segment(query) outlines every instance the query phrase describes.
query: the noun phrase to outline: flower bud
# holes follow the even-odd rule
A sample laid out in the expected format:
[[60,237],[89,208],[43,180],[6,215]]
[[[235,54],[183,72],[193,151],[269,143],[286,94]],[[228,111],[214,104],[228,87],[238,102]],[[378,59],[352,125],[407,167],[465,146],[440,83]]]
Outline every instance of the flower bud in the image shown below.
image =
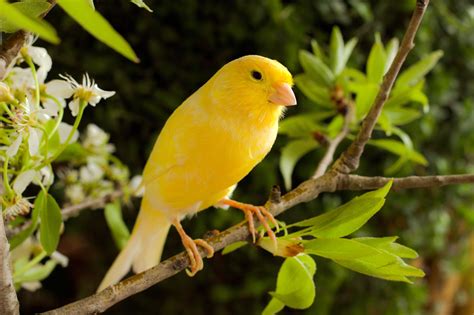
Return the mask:
[[9,86],[2,82],[0,82],[0,102],[8,102],[6,103],[13,102],[14,100],[14,98],[10,91],[10,90]]
[[288,239],[277,239],[277,245],[275,249],[274,241],[268,237],[264,237],[259,240],[258,245],[271,253],[276,256],[287,257],[292,257],[297,255],[302,252],[304,252],[304,248],[302,244],[300,238]]

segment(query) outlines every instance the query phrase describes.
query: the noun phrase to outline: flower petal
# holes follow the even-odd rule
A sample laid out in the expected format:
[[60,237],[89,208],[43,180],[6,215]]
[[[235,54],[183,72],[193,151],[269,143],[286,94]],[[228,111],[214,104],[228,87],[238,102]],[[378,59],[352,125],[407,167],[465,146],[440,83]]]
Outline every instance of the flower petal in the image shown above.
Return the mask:
[[[63,122],[62,121],[59,125],[58,130],[59,135],[61,144],[65,142],[69,136],[73,128],[73,126]],[[79,132],[76,130],[74,134],[71,139],[70,143],[72,143],[76,142],[79,136]]]
[[46,83],[46,93],[47,93],[59,99],[64,99],[69,98],[73,95],[74,91],[74,90],[70,83],[64,80],[55,79]]
[[28,142],[30,155],[33,156],[37,155],[37,154],[39,150],[39,146],[42,136],[42,131],[36,128],[29,128],[29,133]]
[[23,139],[21,134],[20,134],[7,149],[6,153],[9,158],[14,157],[17,153],[21,144]]
[[19,195],[21,195],[29,184],[30,184],[37,174],[37,172],[33,170],[27,170],[27,171],[20,173],[15,180],[13,184],[13,190]]
[[69,109],[70,109],[72,114],[74,117],[78,115],[79,111],[80,102],[78,98],[74,98],[73,100],[69,102]]

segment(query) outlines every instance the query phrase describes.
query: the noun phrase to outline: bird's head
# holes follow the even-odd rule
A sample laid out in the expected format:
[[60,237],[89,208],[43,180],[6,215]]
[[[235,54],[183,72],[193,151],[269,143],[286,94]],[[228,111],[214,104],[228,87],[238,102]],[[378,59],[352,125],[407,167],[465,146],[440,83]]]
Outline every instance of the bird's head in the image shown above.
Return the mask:
[[213,101],[214,104],[234,114],[265,116],[280,116],[282,109],[286,106],[291,106],[296,105],[296,98],[291,88],[293,84],[293,80],[291,74],[286,67],[277,61],[257,55],[250,55],[239,58],[228,63],[220,69],[210,81]]

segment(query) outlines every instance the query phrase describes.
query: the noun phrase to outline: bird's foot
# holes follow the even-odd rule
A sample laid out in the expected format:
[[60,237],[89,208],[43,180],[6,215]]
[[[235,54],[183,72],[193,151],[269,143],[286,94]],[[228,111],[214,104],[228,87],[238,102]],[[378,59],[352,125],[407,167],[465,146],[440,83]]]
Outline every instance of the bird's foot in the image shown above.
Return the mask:
[[195,275],[199,271],[203,269],[204,264],[200,253],[198,247],[199,246],[203,248],[207,251],[207,258],[211,258],[214,254],[214,250],[212,246],[202,239],[196,239],[194,240],[186,234],[179,221],[177,220],[173,223],[176,228],[181,238],[183,246],[184,246],[188,255],[190,262],[190,268],[186,269],[186,273],[191,277]]
[[276,236],[268,223],[269,221],[276,227],[278,232],[279,227],[278,223],[274,217],[265,207],[261,206],[257,206],[236,201],[228,199],[225,199],[220,201],[222,203],[238,209],[244,212],[247,222],[248,220],[249,230],[252,236],[254,244],[256,240],[256,231],[255,229],[253,215],[255,215],[264,228],[267,233],[269,237],[274,243],[276,248],[277,243]]

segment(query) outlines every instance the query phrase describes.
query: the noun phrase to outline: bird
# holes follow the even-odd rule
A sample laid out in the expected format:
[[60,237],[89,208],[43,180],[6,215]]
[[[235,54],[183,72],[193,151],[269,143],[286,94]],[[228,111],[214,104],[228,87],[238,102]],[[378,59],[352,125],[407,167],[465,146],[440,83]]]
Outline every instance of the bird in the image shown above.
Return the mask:
[[293,78],[288,69],[278,61],[257,55],[247,55],[228,62],[202,86],[177,107],[166,122],[157,139],[144,169],[142,183],[144,193],[139,213],[129,240],[115,260],[98,287],[98,292],[118,282],[132,269],[137,274],[158,264],[170,226],[176,228],[190,261],[190,268],[185,270],[191,277],[203,268],[203,261],[197,246],[202,247],[210,258],[214,253],[212,246],[202,239],[193,239],[187,235],[180,222],[184,219],[212,206],[237,208],[243,211],[248,222],[250,232],[255,243],[254,215],[261,223],[269,237],[276,242],[276,237],[270,225],[278,226],[272,214],[264,207],[239,202],[230,198],[236,186],[269,152],[277,137],[279,121],[287,107],[298,104],[292,90]]

